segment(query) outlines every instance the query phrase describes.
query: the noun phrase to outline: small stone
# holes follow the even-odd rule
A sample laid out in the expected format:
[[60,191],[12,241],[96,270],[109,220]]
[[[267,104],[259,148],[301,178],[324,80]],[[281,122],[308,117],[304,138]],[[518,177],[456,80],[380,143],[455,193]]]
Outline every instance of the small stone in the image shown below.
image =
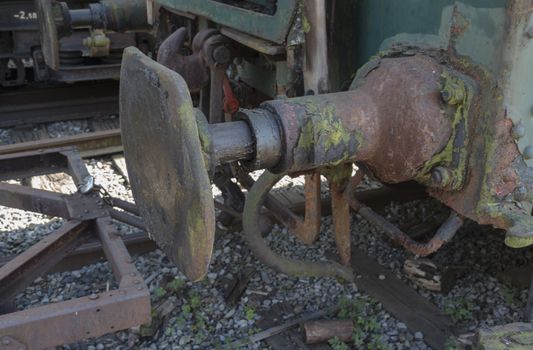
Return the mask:
[[224,316],[224,318],[228,318],[227,319],[231,317],[235,314],[235,309],[232,309],[228,311]]
[[408,327],[404,324],[406,323],[400,322],[398,323],[397,324],[397,328],[400,330],[406,330],[407,328]]
[[422,340],[424,337],[422,332],[417,331],[417,332],[414,333],[414,338],[417,340]]
[[103,344],[99,343],[96,345],[96,350],[104,350],[105,348]]
[[385,280],[386,278],[386,276],[381,274],[377,277],[381,280]]

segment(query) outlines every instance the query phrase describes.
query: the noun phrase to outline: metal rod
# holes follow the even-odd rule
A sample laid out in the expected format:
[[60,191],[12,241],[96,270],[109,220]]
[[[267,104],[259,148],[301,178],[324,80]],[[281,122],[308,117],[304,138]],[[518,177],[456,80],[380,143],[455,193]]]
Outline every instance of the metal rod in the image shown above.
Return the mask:
[[124,210],[137,216],[140,216],[140,212],[135,204],[118,198],[112,197],[110,199],[113,207],[117,207]]
[[110,209],[109,212],[112,218],[132,226],[139,228],[146,231],[146,227],[144,223],[140,217],[133,215],[123,211],[119,211],[114,209]]
[[250,160],[254,155],[254,140],[251,131],[246,122],[242,121],[231,122],[214,124],[209,124],[209,130],[213,147],[213,154],[216,161],[217,165],[238,160]]
[[85,28],[90,28],[92,25],[92,14],[90,9],[74,9],[69,11],[70,16],[72,25],[72,28],[76,29]]
[[439,249],[453,238],[458,230],[462,225],[464,220],[461,216],[454,212],[451,213],[447,220],[443,223],[434,236],[428,243],[422,243],[415,241],[397,227],[391,223],[382,216],[360,202],[353,196],[353,180],[345,191],[345,197],[352,208],[364,218],[381,229],[393,241],[415,254],[421,256],[427,256],[433,253]]
[[31,283],[39,276],[44,274],[82,243],[78,238],[87,226],[87,222],[69,221],[59,229],[48,235],[9,262],[0,269],[0,304],[3,304],[20,292]]
[[245,205],[243,216],[243,226],[245,233],[245,239],[248,245],[261,262],[280,272],[290,275],[305,276],[330,277],[335,276],[344,280],[353,281],[354,277],[351,269],[334,262],[317,262],[293,260],[279,255],[270,249],[261,235],[260,231],[257,226],[259,219],[260,211],[266,197],[271,189],[285,174],[272,174],[266,170],[260,177],[249,192]]
[[71,216],[66,203],[64,195],[48,191],[30,188],[23,186],[5,183],[0,183],[0,203],[5,206],[39,213],[51,216],[56,216],[66,218],[70,218]]

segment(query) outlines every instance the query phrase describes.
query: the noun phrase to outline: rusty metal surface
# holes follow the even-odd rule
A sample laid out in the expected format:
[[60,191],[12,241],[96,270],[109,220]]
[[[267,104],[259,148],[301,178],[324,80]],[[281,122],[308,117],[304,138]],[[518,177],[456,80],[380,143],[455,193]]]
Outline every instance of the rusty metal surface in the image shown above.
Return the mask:
[[361,216],[372,224],[378,227],[393,241],[416,255],[424,257],[429,255],[435,252],[452,239],[463,224],[464,218],[454,212],[451,213],[449,217],[439,228],[433,237],[426,243],[417,242],[408,235],[403,232],[396,226],[357,199],[355,189],[362,179],[364,175],[363,171],[358,171],[350,180],[342,194],[344,200],[344,204],[348,205]]
[[16,257],[0,269],[0,304],[9,300],[24,289],[39,276],[44,274],[78,246],[83,242],[80,236],[88,226],[86,222],[71,221],[66,223],[58,230],[47,236]]
[[149,293],[146,287],[140,290],[135,286],[128,287],[97,294],[92,297],[84,297],[38,307],[0,316],[0,336],[8,335],[17,339],[31,349],[43,349],[67,343],[71,343],[85,338],[98,336],[150,322],[150,310]]
[[350,212],[350,208],[343,195],[342,189],[333,181],[330,185],[330,189],[332,205],[332,212],[333,232],[338,253],[342,264],[346,266],[349,266],[351,262],[351,243]]
[[[58,147],[76,147],[80,152],[83,157],[92,157],[99,155],[113,153],[118,153],[122,151],[121,135],[119,129],[111,129],[109,130],[97,131],[85,134],[63,137],[55,139],[46,139],[35,141],[28,141],[5,145],[0,145],[0,156],[10,154],[31,151],[37,151],[43,149],[48,149]],[[43,172],[51,168],[43,166]],[[2,171],[2,175],[7,174]]]
[[362,79],[355,90],[349,92],[337,93],[266,102],[261,107],[277,113],[283,131],[285,152],[280,163],[272,170],[278,172],[289,171],[299,171],[330,164],[337,164],[347,161],[359,161],[365,163],[381,181],[388,183],[397,183],[413,179],[419,172],[425,162],[444,148],[451,135],[452,121],[448,113],[442,113],[440,95],[440,79],[442,68],[432,57],[416,56],[381,60],[378,66]]
[[206,165],[203,156],[191,99],[185,83],[178,74],[148,58],[135,48],[128,48],[124,54],[121,83],[121,127],[123,135],[123,141],[132,190],[141,214],[150,233],[167,256],[192,280],[199,280],[206,274],[212,253],[215,227],[214,216],[214,207]]
[[245,240],[252,251],[261,262],[280,272],[290,275],[302,276],[337,277],[349,281],[353,281],[354,277],[351,269],[332,261],[322,262],[301,261],[292,259],[279,255],[270,249],[261,234],[257,227],[259,220],[260,209],[269,195],[269,192],[277,182],[283,178],[284,174],[275,174],[265,171],[253,185],[249,191],[244,210],[243,217],[243,228],[245,232]]
[[[0,339],[14,339],[30,349],[43,349],[136,326],[150,321],[151,313],[149,293],[140,273],[136,269],[123,241],[120,234],[114,230],[111,217],[107,213],[112,210],[104,205],[103,198],[91,188],[83,187],[83,181],[88,173],[79,155],[72,149],[56,149],[39,152],[45,163],[53,169],[69,172],[79,185],[77,194],[67,195],[4,183],[0,184],[0,204],[67,218],[78,218],[68,222],[19,255],[10,260],[0,268],[0,298],[4,304],[31,283],[37,276],[45,274],[96,232],[106,257],[110,264],[120,289],[67,301],[0,315]],[[17,163],[17,174],[23,174],[24,170],[23,165],[26,160],[26,176],[31,176],[44,165],[38,165],[39,157],[35,158],[35,152],[27,152],[16,155],[1,156],[0,164],[8,163],[20,157],[23,161]],[[123,207],[132,208],[125,203],[118,203]]]

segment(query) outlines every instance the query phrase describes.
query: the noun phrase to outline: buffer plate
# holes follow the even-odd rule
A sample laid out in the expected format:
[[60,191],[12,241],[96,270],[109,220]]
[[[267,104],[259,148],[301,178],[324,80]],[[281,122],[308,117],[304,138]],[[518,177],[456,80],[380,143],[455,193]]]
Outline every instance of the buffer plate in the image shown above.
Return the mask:
[[157,244],[188,278],[198,281],[206,274],[212,253],[215,227],[214,206],[209,177],[202,155],[195,114],[186,82],[178,74],[149,58],[135,48],[129,48],[124,51],[121,74],[120,93],[120,111],[122,138],[130,181],[135,199],[150,234]]

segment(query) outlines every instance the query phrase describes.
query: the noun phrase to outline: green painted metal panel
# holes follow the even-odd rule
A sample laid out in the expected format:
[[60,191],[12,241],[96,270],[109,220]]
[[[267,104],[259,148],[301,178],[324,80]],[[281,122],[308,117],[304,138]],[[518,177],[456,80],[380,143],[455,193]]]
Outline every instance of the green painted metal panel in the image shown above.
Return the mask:
[[156,2],[169,8],[194,14],[208,19],[221,25],[236,29],[251,35],[280,44],[285,42],[286,38],[291,26],[298,4],[298,0],[277,0],[277,12],[273,15],[267,15],[237,7],[217,1],[211,0],[157,0]]
[[[441,25],[442,14],[445,8],[460,3],[453,0],[358,0],[355,11],[352,15],[354,25],[352,29],[357,33],[356,39],[352,42],[353,46],[358,53],[357,62],[359,66],[365,63],[370,57],[378,52],[383,41],[401,33],[414,34],[438,35]],[[475,8],[505,8],[506,0],[464,0],[460,2]]]

